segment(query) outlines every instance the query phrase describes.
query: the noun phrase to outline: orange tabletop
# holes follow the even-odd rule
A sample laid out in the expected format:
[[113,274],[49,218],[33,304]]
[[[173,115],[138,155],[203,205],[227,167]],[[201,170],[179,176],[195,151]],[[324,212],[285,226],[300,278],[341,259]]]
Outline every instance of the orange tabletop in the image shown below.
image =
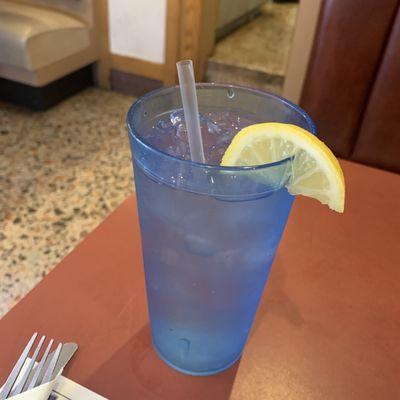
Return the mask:
[[32,291],[0,321],[0,381],[4,380],[28,338],[35,330],[65,341],[77,341],[80,349],[66,370],[65,375],[110,399],[230,399],[238,400],[283,399],[386,399],[400,399],[400,244],[400,176],[348,162],[342,162],[348,188],[345,215],[335,214],[311,199],[297,198],[282,241],[247,345],[242,359],[229,370],[211,377],[190,377],[177,372],[159,360],[151,346],[147,313],[139,231],[135,200],[131,196],[75,249]]

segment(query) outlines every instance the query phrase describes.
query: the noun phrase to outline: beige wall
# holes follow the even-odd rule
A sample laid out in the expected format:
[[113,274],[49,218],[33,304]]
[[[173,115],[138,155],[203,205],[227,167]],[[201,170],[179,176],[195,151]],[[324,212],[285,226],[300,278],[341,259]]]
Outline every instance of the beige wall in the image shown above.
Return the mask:
[[119,55],[157,63],[164,63],[165,57],[166,25],[166,14],[167,0],[108,0],[109,32],[109,40],[111,53]]

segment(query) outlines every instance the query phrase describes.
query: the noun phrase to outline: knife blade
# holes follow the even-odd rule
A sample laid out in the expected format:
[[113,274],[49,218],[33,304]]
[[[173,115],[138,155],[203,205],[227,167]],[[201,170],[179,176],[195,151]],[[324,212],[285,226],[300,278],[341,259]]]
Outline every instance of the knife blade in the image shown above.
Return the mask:
[[51,380],[55,378],[62,369],[64,368],[74,355],[78,348],[78,344],[72,342],[70,343],[64,343],[59,357],[55,367],[52,375]]

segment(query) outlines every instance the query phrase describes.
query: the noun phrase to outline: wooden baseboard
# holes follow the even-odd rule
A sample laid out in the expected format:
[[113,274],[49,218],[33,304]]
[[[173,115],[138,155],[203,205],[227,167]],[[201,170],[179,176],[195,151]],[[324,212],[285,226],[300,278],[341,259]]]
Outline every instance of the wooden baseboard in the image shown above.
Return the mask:
[[160,64],[135,58],[129,57],[113,54],[111,54],[111,67],[112,69],[131,74],[142,76],[148,78],[162,81],[164,77],[164,64]]
[[111,89],[122,93],[131,95],[136,96],[141,96],[148,92],[163,86],[162,80],[154,79],[145,77],[141,75],[132,74],[112,69],[110,77]]

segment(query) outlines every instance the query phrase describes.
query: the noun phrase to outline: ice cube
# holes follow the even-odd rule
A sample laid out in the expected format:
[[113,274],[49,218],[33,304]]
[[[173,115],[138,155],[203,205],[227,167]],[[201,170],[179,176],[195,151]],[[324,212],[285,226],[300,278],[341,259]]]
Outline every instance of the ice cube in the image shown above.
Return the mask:
[[173,267],[179,265],[179,256],[178,252],[174,249],[169,247],[164,247],[166,248],[161,248],[159,251],[160,257],[160,261],[164,264],[168,266]]
[[216,123],[214,122],[210,116],[206,114],[202,114],[200,117],[200,122],[202,126],[206,126],[207,128],[208,133],[213,134],[218,134],[220,133],[220,129]]
[[160,119],[156,124],[154,128],[158,131],[164,132],[167,131],[171,128],[171,122],[164,119]]
[[214,242],[206,238],[191,234],[185,236],[184,242],[186,250],[191,253],[194,254],[205,257],[210,257],[215,254],[217,250]]
[[170,122],[171,122],[173,126],[177,126],[182,123],[182,118],[183,116],[182,111],[178,110],[174,110],[176,111],[171,112],[170,117]]
[[177,127],[175,131],[175,135],[178,139],[187,141],[187,133],[186,128],[184,124],[180,123]]

